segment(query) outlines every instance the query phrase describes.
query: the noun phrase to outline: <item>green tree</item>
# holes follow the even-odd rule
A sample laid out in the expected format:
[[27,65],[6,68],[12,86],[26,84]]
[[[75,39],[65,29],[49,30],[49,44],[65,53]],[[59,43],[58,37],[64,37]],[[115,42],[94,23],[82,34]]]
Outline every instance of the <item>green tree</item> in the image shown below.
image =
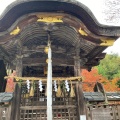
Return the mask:
[[117,54],[114,54],[110,55],[106,55],[106,57],[102,60],[101,60],[99,65],[97,66],[98,70],[98,73],[101,74],[103,74],[101,75],[105,77],[109,80],[111,80],[115,78],[119,78],[120,76],[120,58]]

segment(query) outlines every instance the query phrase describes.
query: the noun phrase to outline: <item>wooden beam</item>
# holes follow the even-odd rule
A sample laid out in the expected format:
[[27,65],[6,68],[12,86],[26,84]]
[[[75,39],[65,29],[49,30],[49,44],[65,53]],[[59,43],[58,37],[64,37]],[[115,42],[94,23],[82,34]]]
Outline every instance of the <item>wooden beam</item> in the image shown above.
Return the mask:
[[[74,50],[75,49],[71,46],[67,46],[67,47],[60,45],[52,45],[52,49],[51,47],[52,51],[52,52],[55,56],[55,54],[59,54],[65,56],[66,56],[67,53],[67,56],[71,57],[75,55]],[[29,49],[27,46],[23,46],[23,55],[24,57],[28,57],[37,53],[39,53],[45,55],[44,50],[46,46],[44,45],[39,46],[35,45],[31,46]]]
[[7,51],[0,45],[0,59],[4,60],[5,62],[10,63],[11,58]]
[[[47,106],[23,106],[19,108],[21,108],[21,110],[43,110],[47,109]],[[69,109],[73,108],[76,108],[76,106],[74,105],[53,105],[53,109],[66,109],[64,108],[68,109],[71,108]]]
[[[32,66],[45,65],[47,64],[46,61],[47,58],[43,57],[41,58],[23,58],[23,66]],[[74,66],[74,60],[73,59],[61,58],[62,59],[58,58],[53,58],[52,61],[52,65],[56,65],[60,66],[58,65],[63,66]]]
[[[11,78],[11,77],[15,79],[15,82],[19,82],[19,80],[22,80],[22,82],[28,80],[33,81],[37,81],[41,80],[42,82],[46,81],[45,82],[48,80],[44,77],[18,77],[12,76],[8,76],[4,78],[6,79]],[[76,81],[77,79],[77,81],[81,79],[83,77],[80,76],[78,77],[52,77],[52,81],[56,80],[59,81],[66,81],[64,80],[72,81]]]
[[[23,46],[23,52],[26,51],[35,51],[33,52],[37,51],[35,52],[39,51],[37,52],[41,51],[39,52],[44,52],[44,50],[46,46],[47,45],[32,45],[31,48],[26,47],[28,46]],[[66,52],[66,48],[62,46],[58,45],[60,46],[56,45],[52,45],[51,49],[52,49],[53,52],[54,50],[57,51]]]

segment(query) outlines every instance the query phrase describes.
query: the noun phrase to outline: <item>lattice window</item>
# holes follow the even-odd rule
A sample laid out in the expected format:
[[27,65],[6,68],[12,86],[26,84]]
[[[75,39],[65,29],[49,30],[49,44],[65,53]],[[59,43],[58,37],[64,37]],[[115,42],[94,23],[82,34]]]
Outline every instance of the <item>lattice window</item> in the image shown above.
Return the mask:
[[[39,90],[39,86],[36,82],[35,84],[34,91],[34,95],[32,96],[29,94],[25,83],[22,83],[22,91],[21,98],[20,115],[20,120],[47,120],[46,110],[47,108],[47,103],[46,88],[46,84],[43,84],[43,90],[41,93]],[[52,98],[53,104],[52,109],[53,107],[53,120],[77,120],[77,107],[76,97],[70,97],[70,92],[66,92],[65,89],[62,89],[63,94],[62,97],[56,97],[56,93],[53,87],[53,94]]]

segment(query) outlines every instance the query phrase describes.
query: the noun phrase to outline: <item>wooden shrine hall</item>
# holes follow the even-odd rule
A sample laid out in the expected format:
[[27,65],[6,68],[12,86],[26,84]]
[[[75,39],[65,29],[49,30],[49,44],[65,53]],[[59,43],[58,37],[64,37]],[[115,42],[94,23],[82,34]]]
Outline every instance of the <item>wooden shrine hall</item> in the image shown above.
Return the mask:
[[[99,23],[89,8],[76,0],[16,0],[8,6],[0,16],[0,86],[0,120],[100,120],[105,118],[107,120],[120,120],[120,112],[119,114],[120,106],[118,105],[111,105],[107,104],[110,101],[120,101],[120,93],[106,93],[103,87],[100,83],[96,83],[95,87],[95,91],[91,94],[90,92],[86,93],[82,91],[82,78],[80,74],[81,69],[87,69],[90,71],[93,66],[97,66],[99,63],[99,61],[105,57],[105,53],[101,53],[109,46],[112,46],[116,39],[118,39],[120,35],[120,27],[103,25]],[[10,92],[6,91],[6,84],[9,78],[14,81],[14,91]],[[16,74],[11,76],[11,74],[16,71]],[[98,103],[102,103],[101,107]],[[106,112],[106,115],[102,114]],[[106,104],[102,104],[105,102]]]

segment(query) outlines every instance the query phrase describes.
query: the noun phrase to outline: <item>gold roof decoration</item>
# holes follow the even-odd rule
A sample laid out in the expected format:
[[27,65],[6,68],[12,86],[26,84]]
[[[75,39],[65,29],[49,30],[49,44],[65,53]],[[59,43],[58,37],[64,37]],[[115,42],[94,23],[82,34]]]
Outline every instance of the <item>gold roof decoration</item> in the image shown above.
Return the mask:
[[88,35],[85,31],[80,28],[79,31],[79,33],[83,36],[88,36]]
[[54,23],[59,22],[57,23],[62,22],[63,22],[62,18],[64,17],[62,16],[52,16],[44,15],[46,16],[41,15],[37,15],[38,19],[37,21],[39,22],[43,22]]
[[16,35],[20,33],[20,29],[17,25],[17,28],[13,30],[10,34],[11,35]]
[[115,40],[113,39],[101,39],[102,43],[101,42],[100,46],[112,46],[114,44]]

